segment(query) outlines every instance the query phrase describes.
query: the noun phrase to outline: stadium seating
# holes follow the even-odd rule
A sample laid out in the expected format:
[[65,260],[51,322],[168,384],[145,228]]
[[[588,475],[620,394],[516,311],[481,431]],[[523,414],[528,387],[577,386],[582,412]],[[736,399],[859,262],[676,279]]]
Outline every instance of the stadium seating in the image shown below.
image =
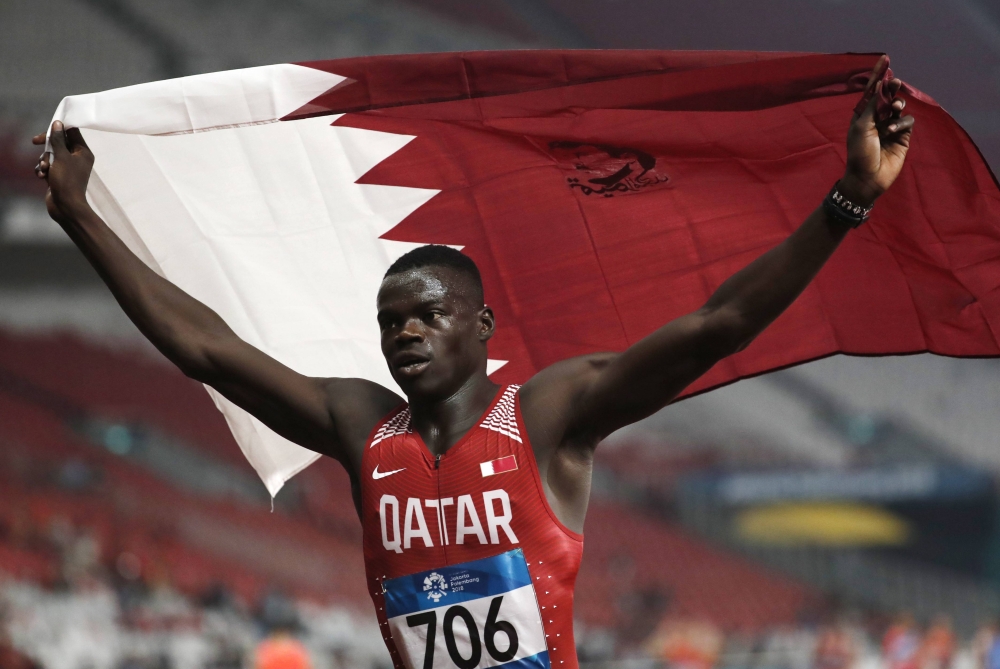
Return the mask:
[[[321,461],[300,474],[295,483],[302,502],[272,514],[265,505],[231,499],[202,497],[180,490],[132,459],[120,457],[80,436],[50,408],[18,396],[29,385],[34,394],[104,419],[137,422],[175,435],[229,467],[248,467],[206,392],[172,368],[138,351],[111,350],[69,335],[26,336],[0,332],[0,372],[6,373],[7,386],[0,385],[1,522],[8,528],[18,525],[18,514],[29,516],[33,527],[46,529],[56,517],[92,533],[102,548],[102,563],[112,569],[117,557],[128,552],[138,558],[145,573],[168,580],[181,591],[196,595],[220,581],[250,602],[274,584],[301,597],[343,603],[364,611],[369,607],[360,548],[360,532],[346,475],[333,461]],[[755,629],[792,621],[811,595],[807,588],[691,538],[679,528],[617,503],[595,498],[587,517],[584,565],[577,586],[578,617],[587,624],[614,628],[628,618],[624,602],[631,593],[661,592],[669,613],[710,620],[727,629]],[[9,530],[0,541],[0,569],[42,582],[52,579],[58,565],[52,550],[33,549]],[[92,472],[89,481],[74,484],[63,470],[69,461]],[[18,388],[7,387],[14,375],[23,382]]]
[[166,364],[151,360],[149,355],[136,350],[113,350],[89,344],[74,336],[64,335],[21,337],[0,333],[0,366],[42,389],[54,392],[72,402],[109,420],[134,421],[155,425],[176,436],[194,443],[226,461],[245,466],[245,461],[224,423],[210,402],[205,401],[204,390]]
[[[55,553],[45,540],[54,518],[95,535],[102,550],[101,563],[112,567],[120,553],[137,555],[145,572],[167,576],[174,586],[188,594],[197,594],[219,581],[252,602],[270,585],[279,586],[301,597],[369,607],[358,542],[318,530],[308,522],[279,513],[271,514],[267,507],[190,497],[139,466],[82,440],[48,412],[0,391],[0,450],[2,481],[0,522],[6,529],[0,542],[0,570],[44,583],[53,581]],[[90,482],[75,488],[60,481],[60,469],[68,462],[78,463],[93,472]],[[25,517],[32,530],[23,537],[17,528]],[[248,559],[246,554],[256,551],[270,559]],[[226,528],[241,528],[237,537],[225,535]]]
[[[40,389],[51,392],[107,420],[140,423],[153,426],[174,436],[255,477],[222,419],[200,384],[186,378],[163,360],[152,360],[148,351],[111,349],[91,344],[71,334],[19,337],[0,331],[0,367],[21,377]],[[296,484],[302,491],[304,504],[316,521],[348,535],[359,536],[359,527],[347,476],[339,466],[331,462],[322,462],[310,468],[296,479]]]
[[687,535],[678,527],[660,520],[646,517],[632,509],[615,503],[600,502],[592,504],[588,512],[584,558],[576,593],[578,616],[592,624],[615,625],[616,604],[630,592],[659,592],[668,600],[670,613],[685,617],[710,620],[726,630],[751,630],[794,621],[801,609],[816,596],[810,589],[764,569],[736,556],[716,550]]

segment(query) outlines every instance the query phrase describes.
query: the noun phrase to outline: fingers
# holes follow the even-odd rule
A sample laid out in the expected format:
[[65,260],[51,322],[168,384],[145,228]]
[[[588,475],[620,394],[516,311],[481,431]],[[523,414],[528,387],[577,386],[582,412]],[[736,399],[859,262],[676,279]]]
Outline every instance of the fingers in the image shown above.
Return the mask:
[[[48,164],[46,152],[44,152],[39,156],[39,160],[34,169],[36,176],[43,179],[46,177],[48,169]],[[46,142],[46,133],[40,133],[32,137],[32,145],[44,145]]]
[[912,131],[915,121],[913,116],[909,115],[901,118],[891,118],[878,126],[879,137],[884,147],[897,142],[902,138],[906,136]]
[[877,123],[877,128],[881,139],[888,144],[906,144],[915,122],[914,117],[910,115],[903,117],[902,113],[906,106],[906,100],[899,96],[903,85],[901,80],[893,77],[889,79],[886,85],[887,96],[890,100],[890,112],[889,117]]
[[[53,155],[61,153],[66,151],[62,122],[54,121],[51,127],[49,137],[49,142],[52,149]],[[48,152],[44,152],[40,157],[39,162],[35,168],[35,173],[38,178],[47,179],[51,162]],[[45,143],[46,139],[45,135],[40,134],[33,138],[33,144]]]
[[[889,82],[890,102],[890,116],[878,124],[883,134],[896,132],[900,130],[898,126],[901,119],[902,112],[906,106],[906,100],[900,97],[896,97],[900,90],[902,81],[894,79]],[[912,122],[908,125],[912,126]]]
[[42,179],[46,179],[48,175],[50,166],[49,160],[44,153],[40,158],[38,164],[36,164],[34,171],[36,176]]
[[48,151],[41,155],[34,171],[39,178],[47,178],[50,166],[55,158],[67,153],[82,154],[92,162],[92,155],[79,128],[66,129],[62,121],[53,121],[48,138],[42,133],[32,138],[33,145],[45,144],[47,139],[51,148],[51,155]]
[[[49,165],[44,152],[40,155],[38,164],[36,164],[34,171],[37,177],[44,179],[47,175]],[[39,133],[32,138],[32,145],[44,145],[46,142],[46,133]]]
[[885,129],[888,134],[896,134],[896,135],[908,132],[913,128],[915,121],[914,116],[909,115],[896,120],[892,120]]

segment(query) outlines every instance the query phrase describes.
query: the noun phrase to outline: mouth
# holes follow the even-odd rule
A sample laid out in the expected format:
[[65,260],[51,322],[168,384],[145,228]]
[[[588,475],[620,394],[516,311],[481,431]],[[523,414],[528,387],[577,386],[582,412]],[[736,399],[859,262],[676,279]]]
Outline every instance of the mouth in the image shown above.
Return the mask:
[[393,361],[393,365],[397,373],[403,376],[410,377],[418,375],[430,365],[430,359],[423,355],[412,353],[405,353],[400,355]]

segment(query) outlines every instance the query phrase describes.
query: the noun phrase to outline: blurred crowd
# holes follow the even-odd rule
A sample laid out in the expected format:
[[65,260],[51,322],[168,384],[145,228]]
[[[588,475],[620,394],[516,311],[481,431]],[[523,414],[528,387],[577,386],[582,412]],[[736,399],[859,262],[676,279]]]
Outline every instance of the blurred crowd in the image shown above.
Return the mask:
[[[99,528],[98,515],[84,512],[100,495],[115,497],[99,483],[107,476],[101,468],[74,457],[22,467],[10,458],[0,460],[0,500],[7,495],[0,518],[0,669],[391,669],[370,605],[299,600],[280,590],[235,588],[218,580],[196,587],[179,585],[174,575],[185,554],[170,558],[155,549],[140,557],[113,531]],[[672,597],[669,586],[633,583],[629,575],[637,569],[635,557],[614,553],[608,558],[615,587],[601,605],[614,610],[609,629],[578,625],[577,638],[581,663],[588,669],[1000,669],[1000,628],[991,622],[977,631],[954,631],[946,617],[922,622],[909,615],[844,614],[836,607],[814,602],[795,625],[739,630],[683,615],[685,600]],[[32,510],[11,490],[29,484],[32,490],[65,497],[66,504]],[[625,523],[621,509],[592,510],[592,519],[604,512],[609,522]],[[13,573],[16,558],[31,555],[35,561],[22,560],[18,577],[4,575],[5,568]],[[600,561],[599,541],[591,544],[590,559]],[[167,530],[147,527],[152,536]],[[213,579],[232,576],[219,571]]]
[[345,608],[292,600],[276,592],[268,593],[252,608],[229,596],[222,586],[200,598],[187,597],[165,586],[119,589],[96,583],[83,590],[51,591],[27,582],[9,580],[0,585],[0,669],[325,669],[372,668],[384,666],[380,659],[384,652],[373,616],[360,615]]
[[[62,528],[53,541],[60,541],[64,554],[62,579],[46,585],[8,578],[0,583],[0,669],[389,669],[375,619],[369,612],[295,600],[272,590],[251,605],[219,584],[194,597],[174,590],[167,579],[140,575],[136,564],[126,555],[120,557],[112,574],[102,575],[84,534],[73,538],[71,529]],[[621,631],[581,627],[577,630],[581,664],[592,669],[1000,669],[1000,628],[990,621],[972,635],[962,638],[943,616],[924,624],[905,614],[890,620],[876,614],[826,616],[827,620],[754,631],[725,631],[707,621],[690,619],[668,611],[638,639]]]
[[[219,581],[198,589],[177,587],[163,555],[141,558],[92,524],[94,516],[82,513],[77,524],[56,506],[46,515],[32,514],[10,502],[0,517],[0,558],[0,669],[389,669],[388,658],[370,608],[354,604],[306,601],[276,590],[238,592]],[[946,617],[921,622],[905,614],[891,619],[874,613],[842,614],[834,607],[813,603],[814,611],[803,613],[797,625],[748,630],[724,629],[710,622],[681,615],[684,605],[661,587],[632,588],[617,565],[615,599],[605,604],[617,611],[614,628],[578,627],[577,636],[581,663],[590,669],[1000,669],[1000,628],[991,622],[974,633],[954,631]],[[47,479],[32,480],[33,489],[69,492],[91,489],[99,471],[71,457],[54,468],[43,468]],[[43,557],[44,569],[22,571],[18,578],[2,575],[17,552]],[[73,509],[91,498],[80,495]]]
[[123,550],[110,564],[102,558],[101,544],[92,529],[75,525],[63,516],[53,515],[44,527],[30,522],[0,523],[1,538],[9,545],[18,545],[55,557],[56,572],[36,579],[5,576],[0,559],[0,669],[318,669],[381,668],[385,652],[374,616],[343,606],[294,599],[277,590],[265,592],[254,602],[247,601],[219,581],[198,593],[183,593],[173,585],[167,568],[143,563],[136,555]]
[[[907,613],[890,620],[876,614],[864,615],[841,615],[828,622],[815,624],[808,622],[756,632],[725,632],[709,622],[666,616],[643,644],[640,653],[648,664],[677,669],[1000,669],[1000,629],[994,621],[986,622],[970,638],[963,638],[953,630],[949,620],[942,616],[922,625]],[[582,659],[587,660],[584,640]]]

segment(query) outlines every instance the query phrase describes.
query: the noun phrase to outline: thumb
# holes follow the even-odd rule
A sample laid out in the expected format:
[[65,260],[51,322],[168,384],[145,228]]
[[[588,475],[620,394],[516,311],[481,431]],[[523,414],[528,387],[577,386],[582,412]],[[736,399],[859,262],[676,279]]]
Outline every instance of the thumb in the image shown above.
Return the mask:
[[870,98],[858,118],[857,123],[863,129],[870,129],[875,127],[875,119],[877,106],[880,98],[882,86],[882,82],[878,81],[875,85]]
[[64,127],[61,121],[54,121],[52,124],[49,137],[49,141],[53,154],[58,157],[65,154],[67,150]]

